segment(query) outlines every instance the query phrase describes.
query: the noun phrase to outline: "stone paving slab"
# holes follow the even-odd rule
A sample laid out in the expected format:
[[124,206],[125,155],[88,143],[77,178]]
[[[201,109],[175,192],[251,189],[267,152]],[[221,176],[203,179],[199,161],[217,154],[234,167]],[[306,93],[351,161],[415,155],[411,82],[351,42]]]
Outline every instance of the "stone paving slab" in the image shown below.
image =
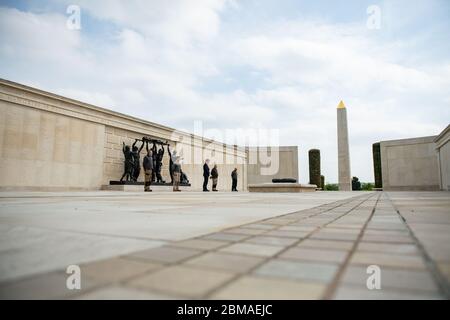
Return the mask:
[[[404,269],[382,268],[382,274],[383,278],[382,283],[382,288],[384,289],[424,291],[432,292],[438,294],[438,288],[429,272],[421,270],[420,271]],[[340,283],[354,285],[366,290],[365,284],[367,279],[366,268],[359,266],[349,266],[345,271],[341,279]]]
[[256,236],[244,241],[244,243],[248,242],[249,243],[267,245],[275,246],[279,246],[283,247],[291,245],[299,240],[295,239],[297,238],[281,237],[270,236],[264,235],[260,235],[262,236]]
[[320,299],[326,289],[325,285],[315,283],[299,282],[295,282],[288,280],[268,278],[264,278],[253,276],[245,276],[223,288],[216,293],[212,295],[211,299],[235,299],[239,300],[262,299],[271,299],[275,300],[284,299],[296,300],[303,299]]
[[[181,241],[172,241],[157,248],[137,251],[100,261],[81,265],[83,276],[83,289],[77,292],[66,290],[63,271],[44,273],[20,280],[0,283],[0,298],[58,298],[97,299],[130,298],[134,296],[138,299],[201,299],[449,299],[449,262],[447,254],[450,244],[438,240],[447,239],[447,226],[450,222],[448,193],[368,193],[362,192],[348,198],[278,216],[233,226]],[[381,273],[381,289],[369,290],[366,284],[369,276],[367,267],[371,265],[379,266]],[[420,207],[423,199],[434,204],[420,211],[427,219],[413,217],[414,203]],[[433,221],[433,209],[437,214]]]
[[132,280],[126,285],[139,288],[155,290],[159,292],[181,296],[188,298],[198,298],[204,296],[210,291],[220,286],[232,278],[234,274],[221,271],[199,268],[195,268],[183,266],[172,266]]
[[282,258],[291,259],[305,261],[315,261],[337,263],[343,263],[349,253],[345,251],[341,251],[334,249],[335,250],[330,250],[314,248],[303,248],[295,247],[289,249],[279,256]]
[[339,287],[335,295],[333,295],[333,299],[340,300],[407,300],[439,300],[443,297],[439,294],[425,292],[409,291],[384,290],[367,290],[367,288],[354,287],[344,285]]
[[177,299],[177,296],[153,292],[146,290],[142,290],[134,288],[133,288],[114,285],[102,288],[95,291],[89,292],[76,297],[76,299],[81,300],[168,300]]
[[194,256],[199,255],[202,251],[189,248],[183,248],[167,246],[163,246],[156,248],[132,253],[128,255],[124,256],[124,258],[144,260],[153,262],[158,263],[163,263],[167,264],[180,262]]
[[238,254],[234,254],[218,252],[210,252],[190,260],[186,262],[187,265],[196,266],[211,269],[215,269],[229,272],[234,273],[244,273],[248,271],[258,265],[264,261],[264,259],[260,257],[246,256]]
[[334,278],[338,270],[338,265],[323,263],[304,262],[298,261],[280,259],[276,259],[267,262],[254,272],[261,276],[281,278],[292,280],[300,280],[323,283],[330,283]]

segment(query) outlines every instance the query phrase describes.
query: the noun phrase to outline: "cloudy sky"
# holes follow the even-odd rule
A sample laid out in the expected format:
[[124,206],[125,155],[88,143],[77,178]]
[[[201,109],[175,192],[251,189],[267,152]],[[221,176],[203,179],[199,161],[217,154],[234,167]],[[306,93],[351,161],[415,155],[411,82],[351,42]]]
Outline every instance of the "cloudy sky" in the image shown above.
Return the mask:
[[[237,128],[279,130],[279,144],[299,146],[300,180],[307,183],[307,151],[311,148],[320,148],[322,157],[322,171],[329,183],[337,181],[336,105],[343,98],[348,111],[352,174],[364,181],[373,181],[371,147],[375,141],[438,134],[450,121],[450,0],[381,1],[345,0],[313,1],[291,0],[182,0],[152,1],[84,0],[10,1],[0,0],[0,77],[32,86],[193,133],[195,121],[202,121],[204,129],[233,129]],[[81,30],[72,30],[67,27],[68,5],[79,5],[81,12]],[[379,7],[379,15],[370,8],[371,4]]]

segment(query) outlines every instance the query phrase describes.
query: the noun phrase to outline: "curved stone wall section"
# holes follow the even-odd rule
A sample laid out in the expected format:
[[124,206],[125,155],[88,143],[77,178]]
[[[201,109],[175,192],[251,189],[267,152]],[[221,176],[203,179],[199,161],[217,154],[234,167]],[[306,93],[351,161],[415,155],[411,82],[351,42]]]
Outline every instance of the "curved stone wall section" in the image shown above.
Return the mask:
[[441,190],[450,191],[450,125],[448,125],[438,136],[435,140],[437,153],[438,153],[438,160],[440,183]]
[[[131,145],[135,139],[150,136],[170,143],[173,147],[184,151],[183,169],[188,176],[192,185],[192,190],[201,190],[202,182],[202,159],[211,158],[213,163],[217,161],[219,169],[219,190],[231,190],[231,181],[230,174],[234,167],[238,167],[239,174],[238,189],[245,190],[247,184],[246,153],[244,148],[227,145],[173,129],[168,127],[108,110],[9,81],[0,79],[0,190],[72,190],[95,190],[112,180],[118,180],[122,174],[123,168],[122,141]],[[166,152],[163,167],[163,177],[169,181],[168,164],[168,156]],[[141,160],[145,153],[145,147],[141,154]],[[234,163],[229,163],[228,159],[234,159]],[[139,180],[143,179],[142,172]]]

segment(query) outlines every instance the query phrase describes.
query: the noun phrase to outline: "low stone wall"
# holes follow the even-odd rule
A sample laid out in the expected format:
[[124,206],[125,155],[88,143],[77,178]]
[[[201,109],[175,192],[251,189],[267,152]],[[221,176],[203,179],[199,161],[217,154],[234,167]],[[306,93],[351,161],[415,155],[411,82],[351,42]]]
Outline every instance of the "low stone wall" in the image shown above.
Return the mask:
[[286,183],[261,183],[259,184],[249,184],[248,187],[249,192],[272,193],[290,193],[311,192],[316,192],[317,186],[313,184]]
[[438,154],[439,180],[441,189],[442,190],[450,191],[450,125],[448,125],[436,138],[434,141],[436,145],[436,149]]
[[[110,181],[120,179],[123,169],[122,141],[131,146],[135,139],[150,136],[170,143],[172,150],[176,148],[183,157],[182,169],[187,175],[192,185],[191,190],[200,190],[202,185],[202,163],[204,158],[209,158],[218,163],[219,173],[218,190],[231,190],[231,172],[236,166],[239,172],[238,189],[246,190],[247,181],[246,152],[244,148],[227,145],[143,120],[5,80],[0,80],[0,190],[97,190]],[[168,165],[168,155],[166,151],[162,171],[164,179],[169,180]],[[141,160],[145,153],[145,147],[141,154]],[[143,172],[138,179],[143,181]]]
[[434,142],[435,136],[408,139],[385,141],[381,141],[380,143],[382,170],[382,180],[383,190],[399,191],[408,190],[439,190],[438,157]]
[[272,182],[272,179],[277,178],[293,178],[299,181],[298,162],[298,146],[281,146],[279,147],[269,147],[265,148],[259,147],[252,147],[248,148],[248,183],[250,184],[267,183]]

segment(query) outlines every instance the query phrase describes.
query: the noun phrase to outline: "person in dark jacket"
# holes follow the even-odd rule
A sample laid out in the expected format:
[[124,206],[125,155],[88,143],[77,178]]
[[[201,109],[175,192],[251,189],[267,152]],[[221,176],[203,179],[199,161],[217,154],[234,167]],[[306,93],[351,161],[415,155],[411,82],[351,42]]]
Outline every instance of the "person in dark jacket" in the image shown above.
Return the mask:
[[173,186],[173,170],[174,158],[176,155],[176,151],[173,152],[173,156],[170,150],[170,146],[168,144],[167,148],[169,156],[169,172],[171,180],[170,184],[171,183]]
[[236,191],[236,192],[238,191],[237,188],[238,177],[237,168],[236,168],[232,171],[231,175],[232,179],[232,190],[230,191]]
[[204,177],[203,186],[203,190],[204,192],[208,192],[209,191],[207,187],[208,187],[208,180],[210,176],[209,161],[210,163],[209,159],[206,159],[204,164],[203,167],[203,179]]
[[177,157],[176,155],[174,161],[172,168],[173,174],[173,190],[174,192],[178,192],[182,190],[179,189],[181,174],[181,166],[178,155]]
[[218,171],[217,166],[218,165],[214,164],[213,169],[211,171],[212,187],[212,191],[219,191],[217,190],[218,176]]
[[144,191],[149,192],[153,191],[150,188],[151,183],[152,179],[152,173],[154,166],[153,158],[152,154],[152,150],[149,150],[147,146],[147,155],[144,157],[143,162],[143,166],[145,174]]

